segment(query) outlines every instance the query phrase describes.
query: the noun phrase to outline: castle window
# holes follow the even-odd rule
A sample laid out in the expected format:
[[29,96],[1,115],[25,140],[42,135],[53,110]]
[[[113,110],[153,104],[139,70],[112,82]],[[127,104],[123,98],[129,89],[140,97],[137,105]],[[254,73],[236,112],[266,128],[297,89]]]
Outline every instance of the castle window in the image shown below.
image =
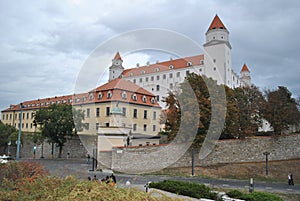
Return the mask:
[[216,59],[213,59],[213,62],[216,63]]
[[173,74],[171,72],[169,75],[169,78],[173,78]]
[[132,98],[135,102],[137,100],[137,96],[138,95],[134,94],[133,93]]
[[148,82],[149,80],[148,76],[147,78],[146,76],[145,81]]
[[154,110],[153,115],[153,120],[156,120],[156,112]]
[[137,129],[137,124],[133,124],[133,131],[136,131]]
[[144,69],[141,73],[143,76],[145,74],[145,70]]
[[156,91],[159,91],[160,89],[160,85],[156,85]]
[[147,119],[147,110],[144,110],[144,119]]
[[122,109],[123,116],[126,116],[126,108],[124,106]]
[[100,115],[100,108],[96,108],[96,117],[99,117]]
[[216,71],[216,67],[214,67],[213,70]]
[[127,94],[124,90],[122,93],[122,99],[127,99]]
[[156,131],[156,125],[153,125],[153,131]]
[[133,83],[136,83],[136,79],[133,79]]
[[159,101],[159,95],[157,95],[156,98],[157,101]]
[[154,81],[154,76],[151,76],[151,81]]
[[173,87],[173,83],[170,83],[169,87],[172,91]]
[[134,109],[133,112],[133,118],[137,118],[137,109]]
[[110,114],[110,107],[106,107],[106,116],[109,116]]
[[102,94],[100,91],[98,94],[98,100],[101,100],[103,95]]
[[166,74],[163,74],[163,79],[166,79]]
[[158,76],[157,74],[156,80],[159,80],[160,78],[159,74]]
[[170,64],[169,69],[173,69],[174,67],[175,66],[171,65]]
[[204,60],[200,60],[200,64],[203,65],[204,64]]
[[86,101],[86,97],[84,95],[82,98],[83,103],[84,102]]
[[91,93],[89,96],[89,100],[93,100],[94,99],[94,95]]
[[145,95],[142,97],[142,100],[145,104],[146,100],[147,100]]
[[142,83],[142,78],[141,79],[140,77],[139,82]]
[[87,108],[86,113],[87,111],[86,116],[86,117],[90,117],[90,108]]
[[176,75],[178,77],[180,77],[180,72],[177,72]]
[[107,95],[107,99],[108,97],[110,99],[112,96],[112,92],[110,91],[108,91]]
[[154,104],[155,102],[155,98],[153,96],[151,99],[151,103]]
[[155,68],[155,72],[158,72],[159,70],[159,68]]
[[129,76],[132,77],[133,75],[133,73],[130,73]]
[[190,66],[192,66],[192,62],[187,62],[187,64],[188,68]]
[[147,124],[144,124],[143,127],[143,129],[146,133],[147,129]]

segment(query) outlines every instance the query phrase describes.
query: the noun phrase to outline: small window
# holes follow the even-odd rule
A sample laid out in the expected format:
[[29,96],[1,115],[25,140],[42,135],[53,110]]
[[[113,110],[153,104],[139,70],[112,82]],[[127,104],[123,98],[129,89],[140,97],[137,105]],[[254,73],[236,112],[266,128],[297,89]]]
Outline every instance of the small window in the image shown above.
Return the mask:
[[204,60],[200,60],[200,64],[203,65],[204,64]]
[[170,83],[169,87],[172,91],[173,87],[173,83]]
[[214,67],[213,70],[216,71],[216,67]]
[[156,125],[153,125],[153,131],[156,131]]
[[96,117],[99,117],[100,115],[100,108],[96,108]]
[[84,95],[82,98],[82,102],[85,102],[86,101],[86,97]]
[[171,65],[170,64],[169,69],[173,69],[174,67],[175,66]]
[[156,85],[156,91],[159,91],[160,89],[160,85]]
[[109,116],[110,114],[110,107],[106,107],[106,116]]
[[154,81],[154,76],[151,76],[151,81]]
[[144,110],[144,119],[147,119],[147,110]]
[[158,94],[156,97],[157,102],[158,100],[159,102],[159,98],[160,98]]
[[189,67],[192,66],[192,62],[187,62],[187,66]]
[[103,96],[101,92],[99,92],[98,95],[98,100],[101,100]]
[[153,96],[151,99],[151,103],[154,104],[155,102],[155,98]]
[[99,128],[99,123],[97,123],[95,125],[97,131]]
[[173,74],[171,72],[169,75],[169,78],[173,78]]
[[136,83],[136,79],[133,79],[133,83]]
[[133,124],[133,131],[136,131],[137,129],[137,124]]
[[146,76],[145,81],[148,82],[149,80],[148,76],[147,78]]
[[94,99],[94,95],[92,94],[89,95],[89,100],[93,100]]
[[147,100],[145,94],[142,98],[142,102],[143,100],[144,104]]
[[87,108],[86,113],[87,111],[86,116],[87,118],[90,117],[90,108]]
[[145,123],[143,126],[143,129],[146,133],[147,129],[147,125]]
[[166,79],[166,74],[163,74],[163,79]]
[[134,94],[133,93],[132,98],[134,101],[137,101],[137,96],[138,95]]
[[213,62],[216,63],[216,59],[213,59]]
[[141,79],[140,77],[139,82],[142,83],[142,78]]
[[145,74],[145,70],[144,69],[141,73],[143,76]]
[[110,91],[108,91],[107,95],[107,99],[108,97],[110,99],[112,96],[112,92]]
[[89,130],[89,123],[85,123],[85,126],[86,130]]
[[160,80],[160,76],[158,74],[156,77],[156,80]]
[[155,68],[155,72],[158,72],[159,70],[159,68]]
[[177,72],[176,75],[178,77],[180,77],[180,72]]
[[130,73],[129,76],[132,77],[133,75],[133,73]]
[[137,118],[137,109],[134,109],[133,112],[133,118]]
[[122,99],[126,100],[127,98],[127,94],[124,90],[122,93]]
[[124,106],[122,109],[123,116],[126,116],[126,108]]
[[153,111],[153,120],[156,120],[156,111]]

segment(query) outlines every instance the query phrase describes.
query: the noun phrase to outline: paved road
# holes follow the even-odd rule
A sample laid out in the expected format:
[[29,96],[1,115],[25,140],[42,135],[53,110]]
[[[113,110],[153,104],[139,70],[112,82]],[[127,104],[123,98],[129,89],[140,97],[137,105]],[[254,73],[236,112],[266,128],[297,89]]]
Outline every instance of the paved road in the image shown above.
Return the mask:
[[[206,184],[212,187],[228,188],[239,189],[249,189],[249,181],[235,180],[213,179],[206,179],[194,177],[171,177],[167,176],[147,175],[137,175],[119,174],[115,174],[117,178],[119,184],[125,185],[126,181],[130,181],[131,185],[137,185],[141,186],[146,184],[149,181],[161,181],[169,179],[178,180],[188,181]],[[100,179],[112,174],[108,172],[106,173],[94,171],[90,171],[92,168],[92,164],[87,164],[85,159],[37,159],[33,161],[35,161],[43,164],[50,173],[50,174],[55,175],[60,177],[64,177],[68,175],[72,175],[80,179],[87,179],[89,175],[91,178],[95,175]],[[298,183],[294,186],[289,186],[285,183],[271,183],[254,181],[254,190],[270,192],[291,193],[295,193],[300,194],[300,186]]]

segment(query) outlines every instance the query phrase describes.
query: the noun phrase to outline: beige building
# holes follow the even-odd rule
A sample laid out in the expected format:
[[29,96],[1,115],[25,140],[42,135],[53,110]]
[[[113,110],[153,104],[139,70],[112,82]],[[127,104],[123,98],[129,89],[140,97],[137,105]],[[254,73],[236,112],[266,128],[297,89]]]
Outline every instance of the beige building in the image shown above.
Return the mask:
[[[117,78],[87,93],[78,94],[41,99],[22,102],[21,104],[15,105],[10,105],[10,107],[2,111],[2,123],[11,125],[19,129],[20,119],[22,120],[21,126],[23,132],[33,132],[37,130],[33,123],[34,117],[34,113],[41,108],[46,107],[52,104],[72,104],[75,109],[80,109],[84,111],[85,117],[84,122],[86,126],[84,130],[78,134],[83,135],[92,135],[96,136],[99,128],[113,126],[114,124],[111,117],[111,110],[118,105],[122,112],[122,127],[130,128],[132,134],[147,135],[153,136],[157,135],[160,130],[159,118],[161,109],[155,98],[155,95],[149,92],[135,84],[129,81]],[[21,111],[20,106],[22,103],[22,116],[20,117]]]

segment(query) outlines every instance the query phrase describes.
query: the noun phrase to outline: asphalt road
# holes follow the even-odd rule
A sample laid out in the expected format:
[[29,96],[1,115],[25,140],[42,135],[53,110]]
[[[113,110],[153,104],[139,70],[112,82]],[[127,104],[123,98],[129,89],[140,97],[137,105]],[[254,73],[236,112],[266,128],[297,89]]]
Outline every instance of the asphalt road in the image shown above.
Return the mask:
[[[242,189],[249,190],[249,181],[237,180],[213,179],[206,179],[195,177],[175,177],[156,175],[139,175],[117,174],[113,174],[116,176],[118,184],[124,185],[128,181],[133,185],[145,185],[149,181],[153,181],[174,180],[178,180],[194,182],[200,183],[208,185],[212,187],[216,187],[229,189]],[[86,179],[95,175],[100,179],[105,177],[112,173],[106,172],[91,171],[92,167],[92,163],[88,164],[87,163],[86,159],[23,159],[37,162],[43,164],[50,173],[52,175],[63,177],[71,175],[79,179]],[[288,193],[295,193],[300,194],[300,185],[295,181],[296,184],[294,186],[290,186],[286,183],[271,183],[255,181],[254,177],[254,190],[269,192]]]

